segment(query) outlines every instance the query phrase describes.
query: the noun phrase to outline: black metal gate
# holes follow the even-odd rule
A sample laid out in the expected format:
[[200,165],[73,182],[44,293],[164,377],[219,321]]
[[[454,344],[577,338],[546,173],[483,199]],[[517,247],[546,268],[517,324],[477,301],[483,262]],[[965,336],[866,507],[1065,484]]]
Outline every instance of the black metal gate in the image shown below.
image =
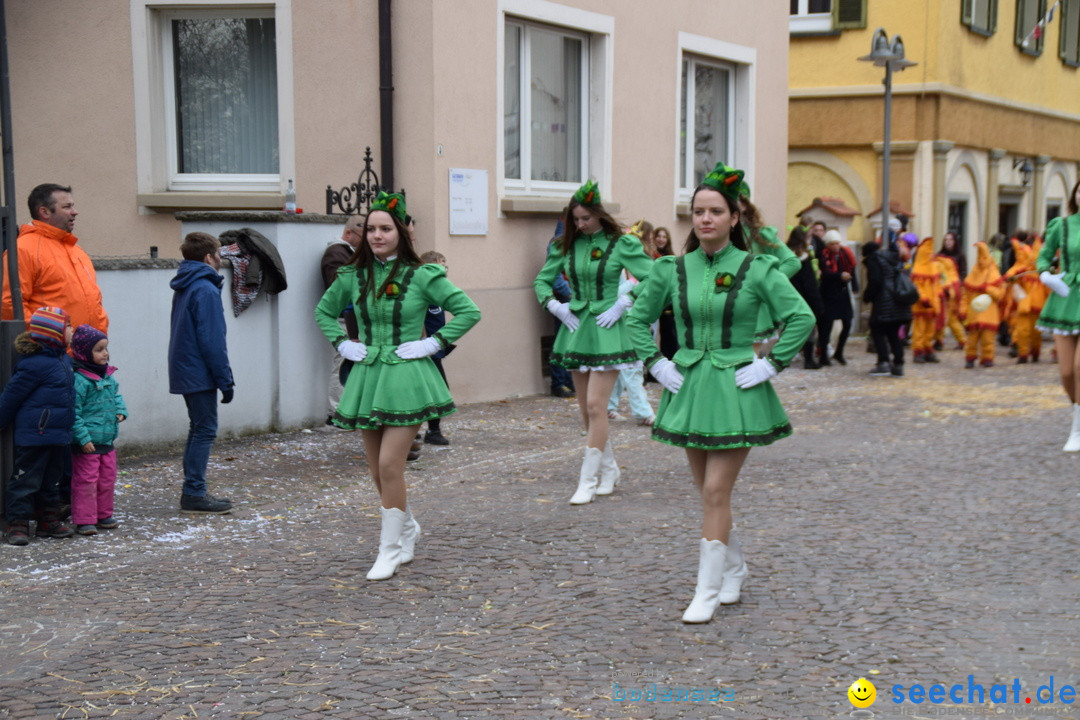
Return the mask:
[[373,159],[369,145],[365,148],[364,159],[364,166],[359,174],[357,182],[335,191],[329,184],[326,189],[326,214],[333,215],[336,207],[343,214],[349,215],[362,212],[366,214],[369,210],[371,202],[382,188],[378,176],[372,168]]

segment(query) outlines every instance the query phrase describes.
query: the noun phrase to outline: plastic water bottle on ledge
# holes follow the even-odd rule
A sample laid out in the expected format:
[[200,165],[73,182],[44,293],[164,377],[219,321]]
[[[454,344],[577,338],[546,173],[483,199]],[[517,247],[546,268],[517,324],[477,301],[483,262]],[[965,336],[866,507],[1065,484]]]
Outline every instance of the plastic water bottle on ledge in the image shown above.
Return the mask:
[[290,214],[295,214],[297,210],[296,199],[296,194],[293,180],[289,178],[285,197],[284,212]]

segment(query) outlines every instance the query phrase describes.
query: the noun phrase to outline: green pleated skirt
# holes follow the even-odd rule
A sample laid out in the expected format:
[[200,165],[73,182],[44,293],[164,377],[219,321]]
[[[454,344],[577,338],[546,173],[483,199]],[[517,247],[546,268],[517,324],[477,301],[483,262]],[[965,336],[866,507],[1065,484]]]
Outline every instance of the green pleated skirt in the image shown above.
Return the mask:
[[717,368],[706,357],[689,368],[679,367],[685,378],[678,394],[663,391],[652,434],[653,439],[673,446],[710,450],[763,446],[792,434],[792,427],[771,383],[765,382],[748,389],[740,389],[734,384],[735,367]]
[[1059,334],[1080,334],[1080,287],[1070,287],[1070,293],[1066,298],[1051,292],[1045,303],[1036,324],[1037,329],[1046,330]]
[[575,313],[579,320],[579,327],[572,333],[564,324],[560,328],[553,346],[550,362],[569,370],[604,370],[634,367],[639,361],[625,325],[625,318],[620,318],[612,328],[602,328],[596,324],[596,316],[585,310]]
[[383,426],[404,426],[417,425],[432,419],[449,415],[456,410],[447,386],[430,357],[396,363],[388,363],[377,360],[370,364],[354,364],[349,373],[338,408],[332,420],[335,425],[349,429],[377,429]]

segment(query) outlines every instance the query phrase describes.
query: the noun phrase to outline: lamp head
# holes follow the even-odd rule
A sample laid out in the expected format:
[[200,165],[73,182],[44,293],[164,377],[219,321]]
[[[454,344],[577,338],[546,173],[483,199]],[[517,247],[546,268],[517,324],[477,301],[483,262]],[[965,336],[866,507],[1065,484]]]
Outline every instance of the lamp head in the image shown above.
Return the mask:
[[884,29],[879,27],[874,33],[872,40],[871,50],[870,54],[857,58],[862,61],[872,62],[877,66],[899,71],[918,63],[905,60],[905,50],[901,36],[896,34],[890,42]]
[[858,58],[858,60],[872,62],[878,66],[883,66],[890,60],[895,59],[888,37],[884,29],[880,27],[874,32],[872,39],[870,54]]
[[1026,187],[1030,184],[1034,171],[1034,167],[1029,158],[1025,158],[1014,159],[1013,166],[1014,170],[1016,170],[1020,173],[1022,185]]

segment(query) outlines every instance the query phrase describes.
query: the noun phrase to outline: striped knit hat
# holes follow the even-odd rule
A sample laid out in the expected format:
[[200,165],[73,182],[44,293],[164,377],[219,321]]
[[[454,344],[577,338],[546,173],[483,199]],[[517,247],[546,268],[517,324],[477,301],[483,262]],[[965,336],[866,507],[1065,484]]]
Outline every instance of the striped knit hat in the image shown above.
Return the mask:
[[43,307],[37,309],[31,316],[28,330],[32,338],[43,345],[61,349],[66,348],[66,329],[70,322],[70,318],[64,310],[58,307]]

